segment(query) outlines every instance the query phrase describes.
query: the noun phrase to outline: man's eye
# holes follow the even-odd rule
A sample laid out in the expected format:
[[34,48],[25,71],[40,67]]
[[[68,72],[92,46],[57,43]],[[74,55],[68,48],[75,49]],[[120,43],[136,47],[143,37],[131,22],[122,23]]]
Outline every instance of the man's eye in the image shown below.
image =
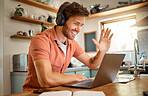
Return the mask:
[[81,25],[82,26],[85,24]]
[[77,23],[73,23],[77,25],[79,24]]

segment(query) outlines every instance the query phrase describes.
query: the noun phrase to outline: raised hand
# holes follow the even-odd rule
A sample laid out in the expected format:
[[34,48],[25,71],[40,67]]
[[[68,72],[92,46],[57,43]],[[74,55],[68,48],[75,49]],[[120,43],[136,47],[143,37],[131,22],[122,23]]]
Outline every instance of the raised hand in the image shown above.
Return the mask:
[[111,29],[107,28],[105,32],[104,28],[102,31],[101,29],[100,39],[98,43],[95,39],[92,39],[92,40],[97,47],[101,52],[105,52],[105,53],[109,50],[111,42],[111,39],[113,35],[113,32],[110,36]]

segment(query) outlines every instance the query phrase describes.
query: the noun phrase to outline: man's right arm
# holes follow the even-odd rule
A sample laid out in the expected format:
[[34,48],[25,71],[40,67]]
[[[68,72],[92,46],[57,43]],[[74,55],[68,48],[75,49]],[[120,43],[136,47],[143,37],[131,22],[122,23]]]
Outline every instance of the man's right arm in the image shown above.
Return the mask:
[[44,87],[51,87],[61,85],[65,83],[73,82],[74,81],[78,81],[84,80],[88,79],[80,74],[66,74],[68,75],[57,73],[59,72],[53,72],[52,69],[51,65],[49,61],[44,59],[37,59],[39,60],[35,60],[34,63],[35,68],[37,75],[38,80],[41,86]]

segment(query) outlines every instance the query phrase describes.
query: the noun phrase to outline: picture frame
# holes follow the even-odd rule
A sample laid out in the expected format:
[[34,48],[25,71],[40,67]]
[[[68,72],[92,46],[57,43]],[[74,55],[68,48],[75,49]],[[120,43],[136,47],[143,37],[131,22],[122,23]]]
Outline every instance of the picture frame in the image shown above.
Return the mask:
[[84,35],[84,48],[85,52],[88,52],[86,53],[91,52],[97,52],[97,49],[95,44],[93,43],[92,38],[97,39],[97,32],[95,31],[91,31],[93,32],[85,32]]

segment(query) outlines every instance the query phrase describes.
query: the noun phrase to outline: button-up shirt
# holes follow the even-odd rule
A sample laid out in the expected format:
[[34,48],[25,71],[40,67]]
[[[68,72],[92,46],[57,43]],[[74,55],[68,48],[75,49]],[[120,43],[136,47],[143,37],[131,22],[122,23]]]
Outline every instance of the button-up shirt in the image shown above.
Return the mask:
[[31,41],[29,49],[28,58],[28,73],[26,79],[24,83],[23,88],[24,91],[36,89],[41,87],[38,81],[37,76],[33,62],[34,61],[40,59],[50,60],[49,61],[52,67],[52,71],[54,72],[58,72],[64,74],[64,73],[68,66],[72,57],[76,57],[80,55],[84,52],[82,48],[80,46],[75,40],[71,40],[67,39],[66,54],[66,58],[64,54],[64,53],[61,48],[60,45],[57,40],[57,35],[55,31],[55,27],[53,27],[53,28],[45,30],[44,32],[41,32],[34,36]]

